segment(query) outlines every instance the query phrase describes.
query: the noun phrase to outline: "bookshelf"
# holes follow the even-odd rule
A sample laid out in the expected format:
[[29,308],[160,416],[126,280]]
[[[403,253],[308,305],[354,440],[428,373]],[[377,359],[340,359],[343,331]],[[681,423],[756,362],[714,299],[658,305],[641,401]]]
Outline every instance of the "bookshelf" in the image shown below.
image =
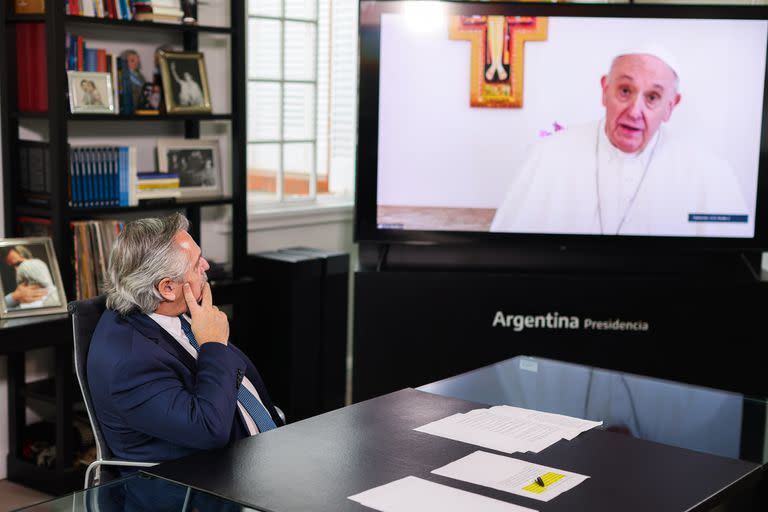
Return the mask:
[[[245,148],[246,144],[245,100],[246,90],[246,0],[226,0],[230,21],[229,26],[183,25],[81,17],[66,15],[63,2],[46,2],[49,7],[44,15],[15,15],[12,2],[0,2],[0,125],[3,136],[1,150],[3,167],[2,189],[6,237],[18,236],[17,217],[35,217],[49,219],[58,261],[68,300],[75,299],[75,278],[72,260],[74,248],[70,222],[104,217],[121,219],[183,211],[192,223],[192,234],[199,242],[203,208],[224,206],[231,210],[232,235],[230,255],[231,269],[223,279],[213,283],[218,303],[233,304],[236,312],[251,289],[251,280],[244,276],[247,249],[246,176]],[[207,51],[200,47],[200,38],[210,36],[228,39],[227,76],[214,79],[210,65],[207,72],[214,96],[218,93],[227,94],[226,108],[215,110],[213,114],[110,115],[69,114],[66,97],[65,36],[68,31],[98,38],[105,35],[131,49],[139,40],[171,41],[186,51]],[[68,170],[69,144],[81,136],[93,141],[103,138],[107,144],[147,133],[157,138],[172,136],[196,139],[210,126],[224,124],[224,136],[232,140],[222,175],[225,186],[220,196],[162,202],[126,207],[77,208],[68,205]],[[28,317],[22,325],[0,325],[4,342],[15,340],[8,360],[9,418],[13,419],[9,432],[8,478],[54,494],[74,490],[82,485],[82,472],[75,472],[67,460],[52,469],[38,468],[20,457],[24,423],[24,395],[34,398],[34,388],[27,389],[24,379],[24,352],[42,346],[55,346],[56,372],[48,387],[54,390],[56,407],[57,450],[66,457],[73,452],[67,427],[72,417],[72,405],[80,396],[71,387],[71,325],[68,318]],[[47,59],[45,65],[48,81],[47,112],[19,112],[16,76],[16,26],[20,23],[42,23],[45,27]],[[17,146],[24,137],[24,128],[30,124],[43,128],[50,156],[51,191],[49,205],[25,204],[19,195]],[[248,316],[235,312],[234,333]]]
[[[183,210],[193,223],[192,234],[196,239],[200,238],[201,208],[213,206],[230,206],[234,233],[246,233],[246,177],[244,148],[245,144],[245,0],[229,0],[231,26],[189,25],[107,19],[67,15],[63,7],[49,10],[43,15],[17,15],[12,12],[12,2],[4,3],[1,26],[3,46],[0,57],[0,73],[9,79],[0,82],[0,94],[3,134],[2,154],[4,170],[3,185],[6,236],[17,236],[16,219],[21,216],[43,217],[51,220],[52,235],[68,299],[75,297],[72,261],[73,245],[69,222],[109,215],[119,218],[123,214],[132,218],[137,214]],[[89,35],[89,30],[102,34],[106,31],[118,32],[127,49],[149,32],[160,38],[180,40],[185,51],[199,51],[199,37],[203,34],[216,34],[230,38],[228,93],[231,105],[230,111],[209,114],[109,115],[69,113],[64,92],[66,85],[65,50],[65,35],[68,31]],[[228,123],[232,151],[222,172],[231,189],[219,197],[125,207],[75,208],[68,205],[67,177],[68,146],[73,132],[88,133],[91,124],[94,137],[110,137],[109,126],[115,126],[115,132],[124,122],[151,131],[161,124],[166,132],[192,139],[200,138],[202,124],[209,122]],[[49,91],[47,112],[21,112],[17,110],[15,28],[17,23],[45,23]],[[42,123],[47,134],[50,154],[51,184],[50,206],[24,204],[18,193],[17,178],[13,171],[17,163],[14,149],[20,140],[19,127],[29,122]],[[232,278],[241,275],[246,251],[246,236],[233,237],[231,250]]]

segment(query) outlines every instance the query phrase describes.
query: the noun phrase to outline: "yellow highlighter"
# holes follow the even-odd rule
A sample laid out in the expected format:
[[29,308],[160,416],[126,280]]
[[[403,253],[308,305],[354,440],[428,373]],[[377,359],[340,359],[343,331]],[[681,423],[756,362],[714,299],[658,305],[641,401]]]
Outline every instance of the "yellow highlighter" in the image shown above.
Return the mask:
[[533,483],[526,486],[522,489],[539,494],[545,491],[546,487],[559,480],[565,477],[564,475],[551,472],[537,477]]

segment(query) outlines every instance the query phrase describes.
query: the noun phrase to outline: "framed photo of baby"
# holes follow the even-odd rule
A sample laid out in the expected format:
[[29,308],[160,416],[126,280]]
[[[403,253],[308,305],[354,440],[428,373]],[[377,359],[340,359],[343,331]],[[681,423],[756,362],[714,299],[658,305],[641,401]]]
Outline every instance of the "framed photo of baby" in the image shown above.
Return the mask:
[[166,109],[169,114],[180,113],[211,113],[212,109],[205,63],[203,54],[198,52],[178,52],[162,50],[159,53],[159,62],[163,87],[163,91],[166,102]]
[[0,312],[0,318],[6,318],[67,312],[67,304],[52,241],[49,237],[35,237],[31,238],[0,239]]

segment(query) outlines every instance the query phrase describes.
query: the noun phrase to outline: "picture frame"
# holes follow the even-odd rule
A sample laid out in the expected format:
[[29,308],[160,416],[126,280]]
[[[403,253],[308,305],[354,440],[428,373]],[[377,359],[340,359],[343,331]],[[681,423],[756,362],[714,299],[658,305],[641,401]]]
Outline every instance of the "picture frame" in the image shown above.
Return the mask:
[[114,91],[111,74],[104,72],[67,71],[69,90],[70,111],[74,114],[116,114],[114,98]]
[[177,174],[180,183],[179,188],[182,198],[195,198],[220,196],[222,192],[222,175],[219,139],[212,139],[158,138],[157,152],[159,173]]
[[201,52],[183,52],[160,50],[158,54],[158,58],[162,81],[166,112],[170,114],[205,113],[212,113],[212,108],[204,56]]
[[0,313],[0,319],[60,313],[67,313],[67,301],[52,240],[50,237],[30,237],[26,238],[10,238],[0,239]]

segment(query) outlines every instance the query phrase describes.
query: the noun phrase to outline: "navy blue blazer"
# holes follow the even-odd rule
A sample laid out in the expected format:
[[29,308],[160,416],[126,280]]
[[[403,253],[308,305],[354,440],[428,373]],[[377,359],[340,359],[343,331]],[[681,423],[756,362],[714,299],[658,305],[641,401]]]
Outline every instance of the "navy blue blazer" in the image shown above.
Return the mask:
[[166,331],[148,316],[138,313],[124,316],[107,309],[100,319],[94,332],[87,358],[87,378],[95,411],[107,444],[115,457],[125,460],[159,462],[175,459],[202,449],[222,447],[231,442],[248,436],[248,431],[237,409],[237,393],[243,374],[250,380],[277,425],[282,425],[256,368],[244,354],[232,344],[206,343],[201,346],[197,361]]

